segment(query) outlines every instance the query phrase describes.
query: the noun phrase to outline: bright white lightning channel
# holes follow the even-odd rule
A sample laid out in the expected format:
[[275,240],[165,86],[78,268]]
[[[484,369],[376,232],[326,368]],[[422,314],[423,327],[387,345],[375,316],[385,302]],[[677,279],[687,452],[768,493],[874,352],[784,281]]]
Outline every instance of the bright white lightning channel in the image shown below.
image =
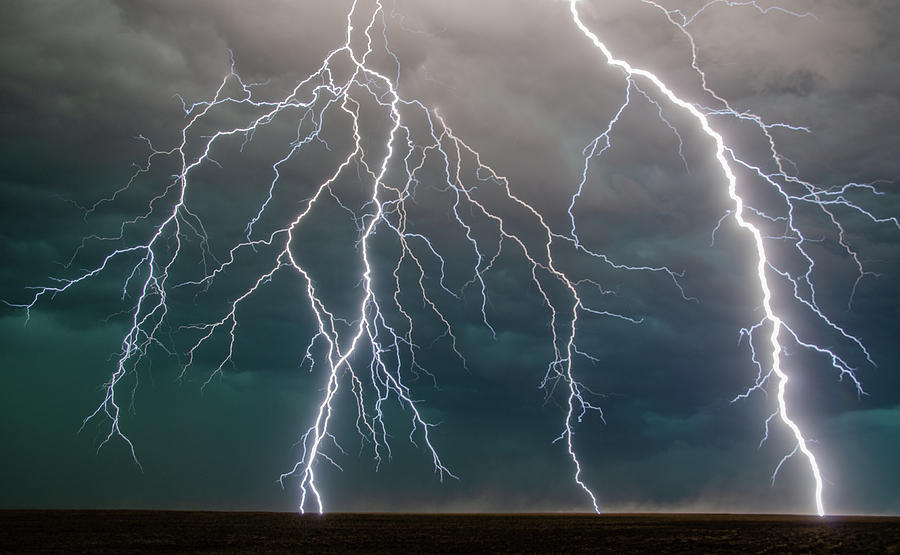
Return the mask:
[[710,126],[708,117],[692,104],[680,98],[653,73],[642,69],[634,68],[626,62],[615,58],[607,47],[581,20],[577,5],[579,0],[570,0],[570,7],[574,22],[582,33],[601,51],[608,64],[622,69],[630,78],[641,77],[653,84],[656,90],[672,103],[685,110],[696,119],[703,132],[713,140],[715,145],[715,156],[727,180],[729,197],[733,200],[735,206],[733,214],[739,226],[747,231],[752,235],[756,249],[757,263],[757,273],[762,293],[762,305],[765,312],[765,318],[771,325],[772,329],[770,337],[772,361],[772,370],[778,380],[778,413],[782,421],[791,431],[801,452],[806,456],[814,479],[815,487],[814,496],[817,513],[822,517],[825,511],[822,499],[822,478],[815,456],[810,450],[798,425],[789,417],[785,394],[788,376],[781,367],[781,356],[782,348],[779,338],[783,322],[772,307],[772,295],[766,273],[768,260],[764,245],[762,232],[755,226],[744,218],[744,200],[737,192],[736,187],[737,181],[726,156],[726,149],[723,137]]
[[[789,377],[781,361],[784,339],[828,357],[833,367],[864,393],[852,367],[832,350],[807,340],[790,328],[773,304],[773,283],[788,284],[794,299],[820,323],[858,347],[872,361],[862,342],[839,326],[819,308],[812,279],[815,263],[793,214],[795,205],[814,205],[839,230],[840,244],[857,265],[860,279],[866,274],[834,212],[836,207],[850,208],[876,222],[900,226],[895,218],[879,218],[848,200],[847,192],[880,193],[873,184],[849,184],[833,190],[818,187],[786,172],[770,131],[777,127],[808,131],[785,123],[767,123],[753,113],[736,111],[710,88],[697,62],[697,47],[686,27],[716,4],[768,12],[755,3],[713,0],[692,14],[667,9],[650,0],[639,0],[680,31],[691,46],[692,67],[714,108],[689,102],[671,90],[657,75],[618,59],[581,18],[578,0],[569,0],[573,24],[600,53],[607,64],[621,69],[625,80],[625,98],[606,128],[585,148],[583,173],[569,202],[567,230],[556,229],[541,211],[515,194],[508,180],[483,161],[480,154],[451,129],[440,113],[417,100],[404,98],[398,89],[401,63],[388,45],[387,18],[380,0],[366,7],[355,0],[347,14],[345,41],[281,99],[259,99],[259,86],[242,81],[233,64],[211,100],[184,105],[187,120],[178,146],[166,151],[153,148],[147,162],[124,187],[86,210],[87,215],[119,197],[160,158],[175,159],[180,168],[140,217],[123,222],[117,236],[90,236],[81,245],[111,241],[127,245],[130,230],[150,224],[150,239],[107,251],[100,263],[78,275],[36,288],[29,302],[13,304],[30,312],[42,298],[64,293],[108,270],[119,260],[135,260],[123,279],[122,299],[134,298],[120,352],[99,406],[83,422],[105,415],[110,425],[101,446],[118,436],[138,462],[135,447],[120,427],[122,381],[157,347],[172,355],[174,350],[163,338],[173,289],[191,288],[203,293],[221,276],[234,273],[248,252],[269,256],[267,266],[211,321],[181,326],[180,332],[193,335],[181,376],[191,368],[200,349],[217,339],[225,340],[226,350],[204,386],[233,362],[241,309],[277,275],[291,275],[304,291],[304,313],[311,315],[316,327],[303,356],[311,371],[324,367],[323,392],[310,425],[299,441],[300,459],[278,481],[297,480],[300,511],[326,509],[315,478],[319,462],[339,466],[334,453],[343,451],[332,429],[337,394],[348,389],[356,408],[356,431],[370,447],[377,465],[391,456],[390,436],[383,411],[386,402],[397,402],[409,417],[409,440],[426,452],[439,479],[455,476],[443,462],[432,440],[432,429],[409,385],[412,376],[433,376],[417,359],[421,339],[408,295],[440,322],[440,341],[467,366],[445,306],[474,289],[484,329],[497,336],[488,311],[489,286],[485,279],[502,255],[517,256],[528,269],[533,287],[546,308],[554,356],[540,385],[550,397],[560,387],[567,402],[558,442],[564,443],[574,469],[574,481],[599,513],[597,497],[585,481],[575,442],[575,428],[589,410],[604,415],[576,375],[575,358],[596,359],[577,345],[579,318],[610,317],[640,325],[642,318],[589,305],[581,292],[587,288],[604,290],[595,280],[572,277],[558,262],[560,248],[570,249],[610,270],[659,274],[684,300],[691,300],[680,283],[682,274],[664,266],[629,265],[586,246],[578,236],[575,208],[590,180],[589,165],[610,147],[615,126],[637,94],[653,106],[661,122],[682,142],[680,131],[665,116],[672,107],[687,113],[711,143],[710,155],[720,166],[732,208],[729,215],[752,239],[764,318],[743,332],[760,375],[740,399],[777,381],[777,409],[765,424],[777,416],[794,439],[796,446],[778,465],[797,452],[805,457],[812,475],[816,512],[823,516],[822,476],[807,439],[791,416],[785,395]],[[245,224],[243,238],[229,247],[223,262],[213,255],[205,225],[190,204],[196,170],[217,163],[211,154],[215,145],[236,137],[250,143],[265,126],[291,117],[297,134],[271,167],[272,178],[256,212]],[[301,228],[324,203],[335,203],[357,227],[359,299],[349,318],[326,301],[312,271],[296,256],[304,237]],[[316,143],[330,150],[325,130],[344,129],[350,145],[293,216],[267,233],[259,231],[271,216],[283,166]],[[432,185],[443,193],[460,241],[474,260],[469,281],[456,291],[447,284],[447,259],[436,241],[413,223],[417,188]],[[741,159],[714,128],[714,118],[736,118],[756,125],[770,146],[772,173]],[[733,167],[741,167],[778,192],[787,208],[787,216],[772,216],[745,203]],[[807,270],[799,275],[777,267],[766,253],[767,236],[753,218],[780,222],[786,231],[779,239],[790,243]],[[216,108],[245,108],[257,114],[236,126],[201,135]],[[185,257],[187,238],[200,244],[202,275],[172,284],[174,269]],[[390,272],[379,273],[371,241],[376,237],[390,236],[399,254]],[[502,216],[510,207],[527,215],[532,234],[521,233]],[[340,185],[349,179],[366,188],[366,201],[356,204]],[[770,369],[757,356],[755,338],[768,330]],[[381,126],[367,128],[364,109],[381,115]],[[440,168],[440,183],[426,183],[430,165]],[[376,68],[371,58],[392,59],[391,71]],[[490,187],[502,200],[481,195],[479,189]],[[809,16],[777,8],[791,17]],[[412,287],[403,276],[416,275]],[[389,286],[391,295],[377,293]]]

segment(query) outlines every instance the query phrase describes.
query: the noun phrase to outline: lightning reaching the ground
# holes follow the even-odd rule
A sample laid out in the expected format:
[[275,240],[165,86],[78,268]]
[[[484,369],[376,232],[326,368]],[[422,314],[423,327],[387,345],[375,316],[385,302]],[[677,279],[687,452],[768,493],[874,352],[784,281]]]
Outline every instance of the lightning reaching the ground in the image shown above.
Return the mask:
[[[615,58],[604,43],[581,21],[576,0],[572,0],[570,6],[574,22],[585,36],[600,50],[608,64],[621,68],[628,78],[644,78],[671,103],[687,111],[695,118],[702,129],[715,143],[715,156],[721,168],[728,185],[728,193],[735,206],[733,214],[739,226],[750,233],[756,246],[757,262],[757,272],[762,293],[762,303],[765,314],[764,321],[771,326],[770,336],[772,364],[770,373],[761,382],[774,375],[777,381],[778,416],[791,431],[797,443],[797,447],[807,459],[814,479],[814,497],[817,513],[823,517],[825,511],[822,499],[822,478],[815,456],[810,450],[800,428],[789,416],[785,395],[788,376],[781,366],[781,353],[783,348],[780,341],[781,329],[785,324],[772,307],[772,295],[767,274],[769,263],[761,230],[744,218],[744,200],[737,191],[737,179],[729,164],[724,138],[710,126],[709,118],[695,106],[680,98],[653,73],[645,70],[634,68],[626,62]],[[760,124],[760,128],[768,137],[773,149],[773,158],[778,161],[771,136],[766,133],[766,128],[757,117],[750,115],[752,119]],[[801,302],[808,302],[822,319],[831,324],[812,303],[795,294],[795,298]],[[798,250],[806,255],[802,248],[803,236],[797,233]],[[738,117],[742,116],[727,106],[724,113]],[[840,367],[845,371],[858,383],[850,369]],[[788,225],[792,231],[797,232],[789,218]],[[768,182],[778,187],[773,178],[768,178]],[[782,167],[779,177],[787,178]],[[790,274],[778,272],[791,281]],[[812,260],[806,277],[812,271]],[[812,190],[812,186],[804,183],[807,189]],[[660,5],[647,1],[651,4],[661,9]]]
[[[703,148],[720,172],[721,194],[731,205],[712,231],[734,223],[749,241],[762,317],[740,332],[759,375],[734,403],[774,387],[777,406],[764,423],[764,442],[776,418],[791,437],[794,445],[773,471],[772,481],[789,458],[802,455],[811,478],[811,497],[817,514],[824,515],[823,476],[811,440],[800,427],[788,395],[791,372],[784,351],[795,346],[824,357],[841,379],[847,378],[860,396],[865,394],[855,369],[837,349],[820,344],[786,315],[800,313],[875,363],[863,341],[827,314],[815,293],[816,258],[809,245],[816,242],[797,214],[812,209],[835,231],[841,248],[858,270],[849,301],[868,272],[840,222],[841,211],[850,211],[872,223],[900,228],[897,217],[880,217],[854,200],[861,194],[881,195],[878,183],[850,183],[828,188],[799,178],[776,146],[774,128],[807,134],[810,129],[736,109],[713,89],[699,63],[698,46],[688,27],[715,7],[802,18],[816,16],[748,1],[711,0],[695,10],[670,9],[653,0],[638,1],[686,41],[695,89],[679,93],[662,77],[616,56],[590,24],[589,9],[603,10],[601,3],[568,0],[572,24],[597,55],[596,63],[618,69],[624,90],[618,109],[583,151],[579,182],[567,186],[567,221],[562,225],[530,201],[434,108],[400,90],[401,59],[389,46],[389,17],[381,0],[354,0],[347,14],[343,43],[326,55],[319,66],[279,97],[264,96],[265,84],[247,82],[239,75],[235,58],[211,99],[195,103],[182,99],[186,119],[177,146],[161,151],[146,139],[151,155],[122,188],[84,210],[86,218],[127,192],[159,164],[174,164],[175,170],[140,216],[120,223],[117,234],[86,236],[67,266],[74,274],[34,288],[29,300],[8,303],[30,313],[39,303],[74,291],[103,273],[122,272],[121,299],[129,302],[126,330],[99,404],[82,422],[106,419],[101,447],[115,438],[124,442],[137,465],[139,449],[121,428],[128,379],[136,386],[139,369],[157,350],[180,359],[182,378],[211,350],[222,349],[204,382],[204,388],[234,364],[242,312],[277,280],[288,280],[303,298],[295,312],[313,322],[313,335],[305,338],[302,365],[319,378],[322,393],[299,440],[297,462],[277,479],[283,485],[296,483],[300,512],[326,510],[316,474],[323,464],[341,468],[337,455],[343,452],[333,421],[345,397],[355,409],[355,429],[378,466],[392,457],[391,423],[385,412],[392,402],[408,417],[408,439],[428,456],[437,479],[459,479],[439,453],[435,426],[412,388],[422,377],[437,387],[441,379],[420,361],[423,349],[444,348],[464,372],[469,366],[451,311],[474,297],[480,325],[494,339],[501,330],[490,314],[490,274],[505,259],[515,259],[528,270],[527,288],[543,304],[552,352],[541,382],[547,400],[561,399],[563,415],[555,442],[564,445],[576,484],[597,513],[603,506],[586,478],[575,435],[588,412],[604,417],[597,395],[579,377],[578,361],[600,362],[581,344],[583,319],[608,318],[627,326],[641,326],[644,316],[598,306],[586,292],[609,294],[599,279],[585,277],[568,262],[575,257],[608,272],[659,278],[689,308],[703,298],[686,287],[681,269],[623,261],[588,244],[579,231],[578,204],[592,184],[591,168],[612,147],[621,117],[646,102],[664,130],[677,138],[679,158],[689,172],[684,133],[701,133]],[[290,138],[273,157],[257,204],[228,239],[218,239],[192,200],[205,172],[237,141],[241,153],[267,129],[290,130]],[[352,227],[356,289],[335,296],[308,257],[312,222],[335,214]],[[226,279],[243,282],[214,317],[170,328],[176,295],[206,295]],[[291,184],[283,175],[310,154],[330,163],[292,213],[281,199]],[[726,140],[720,121],[749,127],[768,147],[764,161],[752,159]],[[438,203],[454,224],[454,230],[436,230],[423,219],[422,199]],[[446,253],[446,236],[464,247],[471,262],[461,287],[453,284],[460,265]],[[117,244],[84,271],[71,270],[83,250]],[[759,189],[774,194],[780,205],[763,209],[750,201]],[[227,255],[217,258],[211,245],[224,243]],[[188,338],[182,350],[170,336],[174,333]],[[433,324],[419,324],[423,311]]]

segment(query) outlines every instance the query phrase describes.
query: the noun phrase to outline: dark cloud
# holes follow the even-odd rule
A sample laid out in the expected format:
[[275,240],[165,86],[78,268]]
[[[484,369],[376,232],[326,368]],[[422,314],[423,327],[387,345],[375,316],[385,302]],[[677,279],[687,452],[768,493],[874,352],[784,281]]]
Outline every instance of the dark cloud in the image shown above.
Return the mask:
[[[764,395],[730,404],[757,376],[738,331],[761,317],[748,240],[729,220],[710,241],[717,220],[731,207],[705,140],[682,113],[662,107],[682,139],[658,119],[657,108],[632,89],[633,104],[616,125],[610,149],[591,163],[591,178],[575,210],[583,243],[624,263],[668,266],[682,272],[686,301],[667,274],[621,272],[559,244],[559,264],[577,277],[596,279],[610,294],[582,287],[589,306],[645,319],[641,324],[584,315],[578,337],[583,352],[576,371],[607,419],[591,413],[575,432],[587,480],[612,510],[809,511],[808,477],[802,464],[788,464],[770,489],[770,473],[790,446],[780,429],[758,449],[772,401]],[[123,260],[91,282],[39,305],[26,328],[21,310],[0,312],[4,376],[0,436],[11,455],[3,463],[4,505],[12,507],[138,507],[291,509],[297,497],[274,482],[299,455],[294,443],[308,426],[324,383],[321,368],[301,364],[314,323],[303,299],[303,282],[281,272],[241,309],[233,363],[200,392],[227,347],[223,336],[204,346],[182,381],[176,381],[194,333],[179,326],[221,318],[224,305],[258,275],[240,271],[224,274],[206,291],[174,289],[165,340],[180,356],[157,352],[139,371],[133,411],[124,423],[145,465],[140,475],[120,442],[93,453],[104,431],[94,423],[74,434],[98,399],[123,333],[121,286],[129,270]],[[266,95],[283,95],[344,40],[345,4],[293,2],[96,2],[7,2],[0,28],[0,298],[21,303],[29,287],[94,264],[111,248],[143,236],[148,228],[135,225],[122,241],[90,241],[71,259],[84,236],[117,234],[122,219],[138,217],[178,169],[162,160],[127,191],[86,216],[82,210],[122,187],[148,153],[144,135],[160,150],[178,143],[184,117],[178,94],[188,102],[210,98],[229,68],[231,50],[239,73]],[[339,458],[345,472],[321,470],[321,486],[333,510],[585,510],[584,497],[571,480],[571,464],[559,442],[565,397],[561,388],[538,389],[553,353],[546,308],[516,247],[508,242],[485,281],[489,289],[486,316],[498,333],[495,340],[483,323],[477,285],[469,285],[459,302],[438,287],[436,258],[423,255],[426,287],[454,326],[468,369],[454,355],[439,318],[411,292],[398,297],[421,325],[415,333],[420,363],[436,376],[409,376],[420,411],[433,422],[432,439],[458,480],[437,481],[423,448],[408,444],[409,408],[387,407],[393,457],[378,468],[355,433],[351,398],[338,401],[335,432],[348,454]],[[391,44],[400,61],[400,93],[436,107],[454,129],[559,231],[567,231],[569,201],[582,175],[582,148],[604,129],[626,97],[625,82],[573,28],[565,2],[398,2],[385,6]],[[789,1],[786,8],[816,14],[807,18],[714,5],[689,26],[710,85],[740,109],[807,127],[810,134],[776,129],[771,133],[799,174],[824,185],[885,179],[879,199],[852,196],[881,218],[900,214],[896,145],[900,143],[900,54],[892,25],[900,16],[895,2]],[[860,398],[822,356],[791,350],[792,403],[823,454],[830,509],[845,512],[897,512],[897,399],[898,233],[890,224],[874,225],[849,208],[834,208],[862,261],[878,275],[863,278],[847,310],[856,270],[833,227],[815,209],[803,212],[817,260],[819,300],[836,322],[866,340],[877,369],[835,331],[808,325],[808,310],[788,310],[789,321],[811,338],[838,349],[859,372],[870,395]],[[274,177],[271,164],[287,154],[298,120],[278,119],[245,144],[242,136],[221,142],[211,163],[194,173],[189,200],[212,238],[210,253],[223,261],[262,201]],[[681,95],[703,99],[685,35],[661,23],[661,12],[642,2],[582,2],[585,18],[619,55],[660,73]],[[360,298],[355,226],[338,203],[329,198],[306,224],[292,252],[307,263],[322,294],[339,315],[349,314]],[[443,167],[426,165],[410,216],[410,229],[429,234],[448,263],[446,283],[457,292],[469,278],[477,256],[453,218],[451,193],[437,187]],[[314,143],[284,166],[260,235],[283,223],[342,158],[349,122],[334,116],[327,146]],[[543,240],[530,213],[501,201],[495,184],[484,182],[472,194],[502,215],[537,253]],[[390,292],[398,245],[384,232],[372,242],[379,292]],[[769,148],[750,127],[716,119],[731,144],[756,160]],[[463,206],[488,257],[496,252],[497,228]],[[200,270],[200,245],[192,241],[172,280],[194,279]],[[367,194],[350,175],[337,184],[344,202],[359,207]],[[195,137],[248,114],[240,109],[220,109]],[[264,268],[269,251],[239,254],[240,267]],[[403,283],[418,288],[418,269],[409,263],[398,272]],[[397,69],[389,55],[376,53],[371,62],[392,76]],[[779,199],[757,194],[752,202],[773,209]],[[684,0],[665,5],[697,10],[703,3]],[[363,117],[376,120],[374,106],[363,106]],[[552,299],[565,293],[545,280]],[[402,325],[400,314],[387,310],[387,320]]]

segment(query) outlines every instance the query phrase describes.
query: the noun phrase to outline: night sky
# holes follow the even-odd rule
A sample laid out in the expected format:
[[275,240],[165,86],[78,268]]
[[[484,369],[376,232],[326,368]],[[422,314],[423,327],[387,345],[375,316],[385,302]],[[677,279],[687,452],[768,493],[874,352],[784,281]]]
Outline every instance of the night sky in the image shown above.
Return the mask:
[[[811,479],[804,459],[790,459],[772,484],[772,471],[794,445],[776,424],[769,441],[759,447],[775,399],[762,391],[732,404],[758,377],[742,330],[762,317],[751,242],[729,217],[711,239],[712,230],[732,206],[710,145],[692,120],[655,96],[683,143],[645,97],[635,96],[612,133],[612,147],[596,159],[575,211],[582,242],[622,263],[681,271],[685,299],[666,273],[613,271],[598,261],[560,247],[560,264],[579,279],[593,279],[611,294],[583,288],[589,306],[643,320],[640,324],[582,312],[579,317],[579,355],[574,371],[606,418],[589,412],[574,434],[585,477],[604,511],[812,512]],[[179,380],[196,332],[183,326],[220,320],[234,299],[272,265],[262,250],[244,253],[212,287],[174,288],[160,343],[123,383],[121,428],[134,443],[142,473],[119,438],[96,451],[110,427],[102,417],[79,426],[101,401],[134,306],[134,284],[123,301],[123,286],[138,258],[124,258],[81,286],[40,302],[30,311],[0,307],[0,442],[0,507],[140,508],[296,510],[297,480],[276,481],[301,455],[297,442],[312,422],[326,382],[326,367],[302,360],[315,326],[302,279],[280,272],[240,308],[233,359],[203,387],[228,350],[227,331],[212,337]],[[297,1],[24,1],[5,1],[0,31],[0,298],[14,304],[31,300],[30,286],[45,286],[95,267],[109,251],[142,241],[175,198],[164,190],[180,167],[162,156],[123,193],[87,214],[84,210],[123,187],[150,153],[145,137],[160,151],[176,146],[186,122],[182,104],[210,99],[228,72],[232,51],[236,70],[261,98],[282,98],[344,41],[348,3]],[[479,285],[468,285],[477,257],[451,213],[452,200],[436,164],[425,167],[409,212],[411,230],[428,235],[447,261],[446,285],[460,300],[441,290],[434,258],[428,256],[426,287],[450,322],[469,367],[455,357],[439,321],[410,287],[400,295],[417,322],[418,362],[435,376],[402,370],[443,462],[458,478],[439,481],[426,450],[409,442],[411,412],[390,398],[383,407],[393,456],[378,466],[353,427],[357,414],[345,375],[331,429],[346,452],[328,448],[342,472],[322,460],[316,465],[318,485],[331,511],[589,511],[559,436],[564,418],[565,391],[538,388],[553,356],[549,315],[516,248],[508,242],[485,278],[486,313],[496,338],[482,321]],[[569,232],[568,204],[581,179],[584,147],[601,134],[624,100],[626,82],[574,27],[566,1],[420,2],[385,1],[388,44],[400,62],[398,93],[430,107],[560,233]],[[900,216],[900,4],[894,1],[783,0],[780,5],[806,17],[714,5],[689,25],[709,84],[737,110],[804,127],[810,131],[771,130],[788,170],[821,187],[878,181],[879,197],[856,190],[847,197],[880,218]],[[830,220],[807,206],[795,214],[810,242],[818,303],[835,323],[863,340],[874,366],[853,343],[814,319],[800,303],[780,303],[795,331],[838,354],[858,371],[865,397],[822,356],[788,344],[784,364],[791,376],[788,399],[823,468],[826,509],[832,513],[900,513],[900,290],[900,231],[894,223],[873,223],[844,205],[833,209],[866,272],[849,304],[858,271]],[[191,179],[189,202],[207,232],[211,255],[224,261],[269,192],[274,163],[286,155],[299,124],[295,113],[252,136],[224,141]],[[690,43],[658,10],[640,1],[584,1],[584,20],[619,57],[657,73],[686,99],[712,107],[690,65]],[[324,203],[296,233],[295,250],[336,316],[350,318],[361,297],[358,231],[334,199]],[[350,143],[347,119],[334,115],[323,136],[286,164],[259,234],[285,224],[339,164]],[[383,226],[371,246],[376,293],[390,305],[398,240]],[[758,129],[721,117],[712,121],[739,155],[760,163],[767,151]],[[472,184],[531,246],[542,240],[528,215],[500,198],[496,182]],[[361,214],[372,180],[354,165],[334,186],[339,198]],[[204,276],[201,241],[188,229],[172,284]],[[374,162],[386,124],[383,110],[372,101],[359,107]],[[467,205],[460,208],[489,257],[497,253],[497,229]],[[232,106],[213,112],[192,139],[244,121],[251,111]],[[779,200],[747,172],[740,173],[751,205],[778,214]],[[370,64],[393,77],[398,68],[384,50],[379,23]],[[770,239],[775,263],[794,272],[801,267],[784,240]],[[149,217],[112,242],[81,238],[117,236],[122,222],[142,216],[159,194]],[[690,13],[706,2],[669,0],[660,3]],[[358,356],[354,366],[366,377],[368,358]],[[415,285],[415,273],[407,265],[401,280]],[[782,282],[775,301],[790,297]]]

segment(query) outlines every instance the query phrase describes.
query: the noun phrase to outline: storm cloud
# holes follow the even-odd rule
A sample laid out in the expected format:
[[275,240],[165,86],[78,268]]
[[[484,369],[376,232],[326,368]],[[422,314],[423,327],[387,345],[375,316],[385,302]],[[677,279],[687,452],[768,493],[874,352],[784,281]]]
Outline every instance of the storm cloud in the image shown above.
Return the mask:
[[[685,115],[667,107],[664,113],[679,134],[660,121],[657,105],[636,94],[614,131],[611,148],[591,164],[591,176],[575,210],[584,244],[631,265],[667,266],[683,274],[684,298],[666,274],[615,272],[573,252],[561,255],[572,276],[597,280],[612,294],[587,293],[591,305],[643,319],[641,325],[599,316],[581,321],[579,346],[594,358],[577,360],[578,378],[597,395],[606,422],[591,412],[575,431],[586,478],[607,510],[810,511],[807,469],[795,458],[770,486],[771,472],[792,446],[780,432],[759,448],[773,400],[762,393],[732,404],[758,374],[738,331],[761,318],[750,243],[730,219],[710,238],[730,204],[708,143]],[[272,96],[284,95],[344,41],[348,4],[305,1],[21,1],[6,2],[0,28],[0,298],[16,304],[29,298],[28,288],[88,267],[110,244],[94,241],[72,258],[85,236],[117,234],[122,221],[140,216],[174,169],[164,166],[86,216],[86,208],[121,188],[149,155],[147,137],[158,150],[174,147],[185,123],[183,104],[211,98],[233,61],[239,75]],[[325,382],[320,368],[300,367],[313,324],[296,281],[280,275],[243,311],[233,364],[201,391],[200,387],[221,358],[222,343],[213,343],[180,381],[184,358],[157,351],[139,370],[140,383],[123,426],[137,448],[145,472],[139,472],[121,441],[96,449],[106,429],[81,422],[99,403],[127,322],[119,315],[125,264],[70,292],[37,304],[26,327],[23,311],[4,306],[0,315],[2,366],[0,437],[8,454],[0,464],[4,507],[141,507],[294,510],[297,495],[275,483],[292,466]],[[558,437],[564,417],[559,398],[537,388],[553,355],[547,310],[513,248],[485,275],[492,335],[481,320],[478,292],[469,286],[460,301],[444,305],[469,364],[464,369],[443,340],[421,351],[420,362],[436,376],[411,383],[437,449],[459,480],[437,481],[426,452],[407,442],[409,415],[393,404],[385,415],[393,429],[393,458],[377,467],[355,431],[352,397],[338,400],[335,433],[345,450],[339,470],[322,465],[319,476],[331,510],[496,511],[588,509]],[[584,147],[604,130],[623,102],[627,83],[574,28],[565,1],[415,2],[398,0],[385,5],[388,41],[400,62],[398,92],[436,109],[454,130],[556,229],[567,231],[569,201],[581,178]],[[771,130],[791,170],[821,186],[880,181],[878,199],[855,197],[880,218],[900,215],[900,42],[895,38],[900,6],[894,1],[785,0],[780,5],[806,17],[714,5],[689,25],[709,85],[739,110],[804,127],[808,131]],[[900,229],[874,224],[849,210],[840,212],[847,236],[868,271],[848,307],[857,269],[831,226],[810,224],[820,305],[841,325],[864,340],[877,367],[841,338],[812,325],[802,331],[847,356],[870,395],[860,397],[823,357],[800,350],[788,351],[796,416],[815,443],[827,482],[826,503],[832,512],[899,513],[900,358],[895,344],[900,313]],[[195,201],[217,257],[226,255],[267,193],[273,163],[287,152],[291,121],[262,132],[241,151],[241,140],[222,148],[227,157],[198,171]],[[584,2],[585,20],[617,55],[656,72],[685,97],[705,101],[686,37],[645,2]],[[354,227],[334,205],[305,226],[301,251],[334,307],[356,302],[360,272]],[[451,262],[447,283],[457,290],[470,278],[475,259],[438,185],[424,183],[412,211]],[[271,217],[292,213],[331,169],[346,138],[334,137],[334,151],[322,148],[288,166]],[[238,271],[200,295],[173,293],[172,327],[214,319],[254,274]],[[752,160],[765,156],[768,145],[746,128],[720,120],[728,143]],[[396,251],[387,240],[376,244],[375,266],[389,274]],[[441,334],[440,322],[421,308],[423,347]],[[535,239],[527,217],[509,207],[510,226]],[[685,0],[664,5],[691,13],[704,3]],[[372,63],[390,74],[397,69],[383,52]],[[810,316],[798,310],[789,315],[802,327]]]

